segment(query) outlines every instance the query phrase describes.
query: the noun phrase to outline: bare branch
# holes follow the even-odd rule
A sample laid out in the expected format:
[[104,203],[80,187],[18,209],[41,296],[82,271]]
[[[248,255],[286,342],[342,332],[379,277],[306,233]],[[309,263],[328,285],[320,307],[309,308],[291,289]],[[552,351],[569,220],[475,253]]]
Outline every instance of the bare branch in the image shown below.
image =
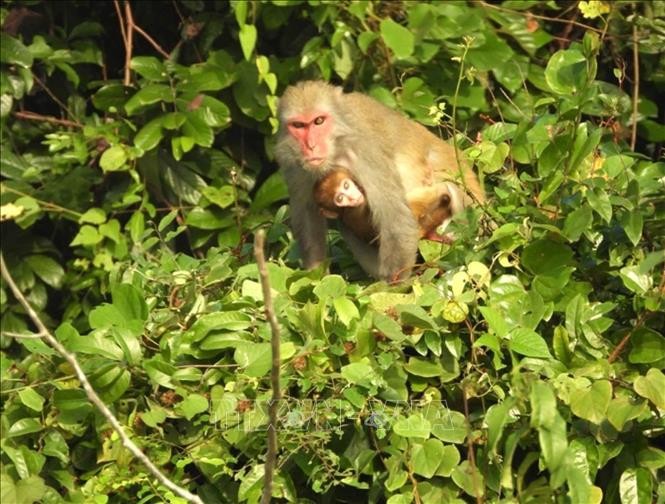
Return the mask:
[[264,253],[265,232],[260,230],[256,233],[254,245],[254,253],[257,263],[263,293],[265,314],[271,328],[271,346],[272,354],[271,377],[272,398],[269,404],[269,424],[267,432],[268,438],[268,449],[266,455],[263,492],[260,504],[267,504],[271,501],[272,493],[272,485],[276,463],[278,446],[277,441],[277,416],[279,402],[281,398],[280,383],[280,349],[279,328],[274,309],[269,278]]
[[4,256],[0,251],[0,268],[2,277],[7,283],[16,299],[23,307],[29,317],[38,330],[38,334],[66,360],[74,370],[77,377],[83,387],[87,397],[106,419],[122,441],[124,447],[128,449],[137,459],[143,463],[159,482],[177,495],[192,503],[203,504],[201,499],[175,483],[166,476],[141,450],[128,436],[120,423],[107,406],[96,393],[82,369],[75,355],[67,350],[50,332],[15,283],[5,264]]

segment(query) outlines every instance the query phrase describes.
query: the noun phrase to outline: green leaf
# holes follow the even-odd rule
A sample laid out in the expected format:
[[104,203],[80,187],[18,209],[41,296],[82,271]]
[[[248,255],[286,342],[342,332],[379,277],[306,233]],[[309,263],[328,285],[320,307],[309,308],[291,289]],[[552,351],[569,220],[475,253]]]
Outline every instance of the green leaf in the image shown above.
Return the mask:
[[99,163],[101,167],[105,172],[122,170],[127,168],[126,164],[127,160],[127,153],[125,149],[122,145],[115,145],[105,150],[100,158]]
[[69,462],[70,450],[64,437],[58,430],[52,430],[46,433],[44,447],[42,451],[44,455],[57,458],[59,460],[64,464],[68,464]]
[[593,220],[592,212],[590,206],[584,205],[572,212],[567,216],[564,224],[563,233],[572,243],[579,239],[583,232],[591,228]]
[[288,190],[282,172],[276,172],[263,182],[254,196],[251,206],[252,211],[257,211],[268,207],[272,204],[278,201],[288,199]]
[[135,320],[146,321],[149,313],[147,303],[146,305],[144,294],[137,288],[133,285],[125,283],[114,285],[111,291],[113,304],[118,310],[125,320]]
[[665,358],[665,338],[659,333],[653,330],[646,328],[639,328],[634,331],[630,341],[631,345],[631,350],[628,358],[629,362],[642,364],[655,363]]
[[522,255],[522,263],[535,274],[547,274],[560,267],[569,265],[572,261],[573,253],[571,249],[567,245],[549,240],[536,240],[524,248]]
[[10,65],[17,65],[26,68],[30,68],[33,64],[33,56],[26,46],[22,42],[3,31],[0,35],[0,62]]
[[26,262],[35,274],[47,284],[52,287],[58,289],[62,286],[65,274],[64,270],[60,264],[49,256],[41,255],[32,255],[25,258]]
[[132,58],[130,64],[130,68],[146,79],[160,82],[166,80],[168,76],[165,67],[161,61],[154,57],[150,56],[137,56]]
[[239,34],[239,38],[243,54],[246,61],[249,61],[253,53],[257,38],[257,30],[255,26],[247,24],[243,24],[240,28]]
[[200,112],[197,111],[186,114],[186,119],[181,128],[182,133],[193,140],[198,145],[205,147],[211,147],[214,139],[214,134],[211,127],[205,122]]
[[178,409],[182,412],[187,420],[191,420],[194,416],[207,410],[208,408],[208,400],[203,396],[199,394],[192,394],[188,396],[178,405]]
[[633,245],[637,246],[641,239],[643,227],[643,216],[639,209],[633,209],[635,210],[623,212],[620,216],[620,222],[627,236]]
[[221,208],[226,208],[233,204],[235,200],[235,191],[233,187],[229,185],[224,185],[226,186],[218,187],[208,186],[202,189],[202,193],[208,200]]
[[592,190],[587,192],[587,200],[592,209],[607,223],[611,222],[612,214],[612,207],[609,196],[605,191],[597,190]]
[[333,306],[337,315],[342,323],[347,327],[353,320],[357,320],[360,318],[360,314],[354,302],[346,297],[338,297],[333,299]]
[[72,246],[80,245],[87,246],[95,245],[103,240],[103,236],[99,235],[97,228],[87,225],[82,225],[79,231],[70,244]]
[[45,399],[38,393],[34,389],[30,388],[27,388],[19,391],[18,395],[22,403],[29,408],[33,410],[38,412],[42,411]]
[[429,439],[421,444],[415,444],[412,449],[411,456],[411,465],[413,472],[427,478],[433,477],[442,461],[444,453],[444,446],[442,442],[437,439]]
[[550,59],[545,70],[545,78],[550,88],[556,93],[562,95],[571,95],[576,93],[582,89],[587,81],[588,76],[586,68],[586,57],[579,51],[574,49],[557,51]]
[[341,376],[346,380],[351,383],[369,387],[376,381],[378,377],[374,369],[367,358],[363,358],[361,361],[352,363],[341,367]]
[[400,25],[391,19],[383,19],[380,24],[380,30],[382,38],[388,47],[394,52],[395,56],[399,59],[407,58],[413,53],[415,41],[414,35],[406,28]]
[[143,107],[156,103],[163,102],[173,102],[173,91],[168,85],[160,84],[150,84],[144,87],[143,87],[128,100],[124,106],[128,115],[133,115]]
[[435,377],[440,376],[443,372],[440,362],[433,362],[412,357],[404,367],[407,372],[413,375],[423,377]]
[[640,376],[636,378],[633,386],[637,394],[648,399],[659,408],[665,410],[665,375],[659,370],[651,367],[645,376]]
[[262,377],[271,369],[272,355],[270,343],[248,343],[236,348],[234,354],[234,359],[236,363],[244,369],[243,372],[250,377]]
[[401,326],[393,319],[385,315],[378,313],[374,313],[373,320],[374,328],[391,340],[399,342],[403,340],[406,336],[402,331]]
[[162,128],[164,120],[164,117],[158,117],[149,122],[138,131],[134,138],[134,145],[138,148],[144,151],[148,151],[156,147],[163,138]]
[[93,207],[86,211],[79,219],[79,223],[88,223],[98,225],[106,222],[107,217],[105,211],[100,208]]
[[430,437],[431,427],[430,422],[425,419],[419,414],[413,414],[407,418],[403,418],[397,421],[393,426],[393,431],[401,437],[410,438],[416,438],[427,439]]
[[321,280],[321,281],[314,289],[314,294],[321,300],[345,296],[347,287],[345,280],[339,275],[328,275]]
[[590,421],[596,424],[600,424],[606,417],[607,410],[612,396],[612,387],[609,381],[605,380],[597,380],[591,387],[584,389],[577,389],[572,392],[570,406],[573,413],[579,417]]
[[33,418],[23,418],[19,420],[14,422],[13,422],[5,434],[5,438],[10,438],[17,437],[41,431],[43,428],[42,424],[37,420]]
[[551,357],[547,344],[543,338],[533,330],[525,328],[518,328],[510,332],[510,339],[509,346],[510,350],[517,353],[528,357],[532,357],[548,359]]
[[619,483],[619,491],[622,504],[651,504],[653,501],[653,481],[649,472],[643,468],[627,468],[621,475]]
[[634,293],[642,295],[647,293],[648,290],[652,287],[653,281],[653,276],[647,273],[641,271],[640,266],[627,266],[620,269],[619,274],[625,286]]

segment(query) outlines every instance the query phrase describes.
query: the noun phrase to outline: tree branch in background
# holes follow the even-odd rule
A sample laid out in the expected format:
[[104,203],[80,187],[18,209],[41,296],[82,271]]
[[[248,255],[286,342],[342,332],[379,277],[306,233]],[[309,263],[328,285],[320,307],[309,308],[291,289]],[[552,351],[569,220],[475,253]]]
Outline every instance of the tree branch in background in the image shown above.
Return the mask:
[[192,503],[203,504],[201,499],[175,483],[166,476],[141,450],[125,433],[121,424],[107,406],[96,393],[82,369],[75,355],[71,353],[53,336],[17,286],[7,268],[4,260],[4,256],[0,251],[0,268],[2,277],[6,282],[16,299],[22,306],[37,329],[35,336],[40,336],[66,360],[74,370],[90,402],[97,408],[110,424],[121,440],[124,446],[141,462],[146,466],[149,471],[159,482],[177,495]]
[[633,20],[632,44],[633,46],[633,76],[632,125],[630,149],[634,151],[636,146],[637,134],[638,112],[640,84],[639,54],[638,49],[639,41],[636,21]]
[[280,350],[279,327],[275,314],[272,299],[270,283],[264,253],[265,232],[260,230],[256,233],[254,245],[254,253],[257,263],[263,293],[265,314],[271,328],[271,346],[272,354],[271,377],[272,398],[269,403],[269,425],[267,430],[268,442],[264,474],[264,484],[261,504],[268,504],[272,496],[272,485],[277,456],[277,417],[279,402],[281,398],[280,383]]

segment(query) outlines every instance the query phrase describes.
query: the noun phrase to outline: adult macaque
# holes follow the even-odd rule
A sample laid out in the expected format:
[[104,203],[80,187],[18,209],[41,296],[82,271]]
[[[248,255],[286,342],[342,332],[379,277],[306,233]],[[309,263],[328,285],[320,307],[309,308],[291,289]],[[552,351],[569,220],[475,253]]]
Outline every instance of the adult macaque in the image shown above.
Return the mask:
[[420,125],[365,95],[357,93],[344,94],[341,88],[319,81],[304,81],[288,88],[280,99],[279,108],[280,127],[275,153],[286,180],[290,196],[292,228],[300,247],[305,268],[314,267],[326,258],[326,221],[319,211],[313,197],[312,189],[318,178],[331,168],[339,166],[346,167],[364,191],[369,206],[372,224],[381,236],[378,245],[363,241],[343,226],[342,233],[359,263],[372,276],[389,280],[407,277],[416,259],[418,232],[416,221],[406,201],[406,193],[443,189],[446,181],[454,182],[461,188],[462,200],[458,205],[451,205],[454,214],[457,208],[476,200],[484,201],[484,194],[475,175],[463,162],[458,164],[454,149]]
[[[372,223],[370,209],[364,194],[364,190],[354,181],[349,171],[343,167],[326,172],[315,184],[313,191],[314,199],[323,215],[327,218],[334,219],[339,218],[349,231],[368,244],[380,238],[378,232]],[[447,241],[448,237],[437,233],[437,228],[452,216],[451,196],[448,190],[441,192],[429,187],[427,192],[420,191],[414,198],[410,194],[406,194],[407,202],[418,224],[419,230],[419,238],[425,238],[436,241]],[[455,194],[456,187],[451,184],[452,188],[451,192]]]

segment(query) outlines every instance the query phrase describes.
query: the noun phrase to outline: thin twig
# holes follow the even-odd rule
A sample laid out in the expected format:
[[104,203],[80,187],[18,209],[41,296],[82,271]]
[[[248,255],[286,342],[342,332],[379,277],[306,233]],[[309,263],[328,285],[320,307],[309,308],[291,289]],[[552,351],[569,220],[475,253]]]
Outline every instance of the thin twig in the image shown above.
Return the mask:
[[32,76],[35,81],[48,95],[51,99],[67,113],[70,118],[76,118],[75,114],[68,108],[66,104],[61,101],[46,85],[38,76],[33,73]]
[[632,36],[633,40],[633,86],[632,109],[632,121],[631,142],[630,146],[631,150],[635,150],[637,137],[637,125],[640,84],[639,54],[638,47],[638,38],[637,25],[634,20]]
[[40,339],[44,336],[41,332],[37,333],[28,334],[12,332],[8,331],[2,331],[0,334],[5,336],[14,338],[19,339]]
[[614,349],[608,358],[608,363],[611,364],[619,357],[628,343],[630,339],[637,329],[642,327],[647,317],[647,313],[645,312],[638,317],[634,327],[625,335],[619,343]]
[[254,253],[257,263],[263,294],[265,315],[269,322],[271,330],[271,346],[272,354],[271,377],[272,398],[269,403],[269,425],[267,430],[268,444],[264,474],[264,483],[261,504],[267,504],[271,501],[272,493],[272,485],[277,456],[277,418],[279,402],[281,398],[280,381],[280,349],[279,328],[273,305],[271,289],[264,252],[265,233],[262,229],[256,233],[254,245]]
[[407,474],[410,481],[412,485],[412,493],[414,500],[416,504],[421,504],[422,500],[417,485],[418,483],[413,473],[413,470],[410,464],[407,464]]
[[85,392],[88,399],[101,413],[110,424],[121,440],[124,447],[128,449],[138,460],[144,464],[152,475],[163,485],[177,495],[195,504],[204,504],[201,499],[175,483],[164,474],[141,450],[128,436],[120,423],[107,406],[95,392],[75,355],[67,350],[50,332],[22,293],[18,288],[6,266],[2,252],[0,252],[0,268],[2,277],[10,288],[16,299],[22,306],[44,340],[60,354],[69,364],[73,369]]
[[83,126],[80,122],[72,121],[65,119],[60,119],[55,117],[49,116],[45,116],[34,112],[26,111],[17,111],[12,113],[18,119],[35,121],[46,122],[61,125],[67,127],[83,128]]
[[158,52],[166,59],[170,59],[170,55],[147,33],[138,25],[134,23],[133,26],[134,30],[144,37],[148,43],[150,43],[153,47]]

